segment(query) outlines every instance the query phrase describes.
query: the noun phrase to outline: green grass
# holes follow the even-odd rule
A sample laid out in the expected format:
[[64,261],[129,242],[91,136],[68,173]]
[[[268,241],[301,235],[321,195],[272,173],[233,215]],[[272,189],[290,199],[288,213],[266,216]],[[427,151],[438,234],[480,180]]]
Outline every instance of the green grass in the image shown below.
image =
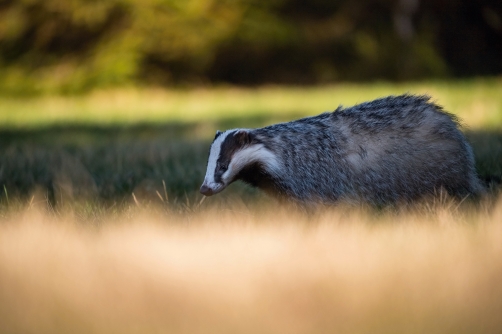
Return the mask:
[[[376,83],[372,84],[344,84],[322,87],[263,87],[254,89],[218,88],[174,91],[137,89],[94,92],[83,96],[44,96],[27,98],[0,97],[0,188],[0,202],[3,206],[18,199],[25,203],[38,194],[54,207],[65,203],[90,202],[108,207],[134,204],[135,200],[142,203],[161,203],[165,185],[169,203],[190,206],[202,200],[198,190],[205,171],[208,148],[215,130],[239,127],[256,127],[335,109],[339,104],[351,105],[385,95],[406,93],[429,94],[447,110],[460,116],[466,125],[467,133],[476,154],[478,173],[490,188],[496,192],[502,176],[502,79],[480,79],[460,82],[432,82],[401,84]],[[252,198],[262,197],[260,193],[237,182],[211,202],[237,197]]]
[[502,128],[502,78],[461,81],[446,81],[396,84],[384,83],[360,84],[345,84],[317,87],[264,87],[253,89],[243,89],[227,87],[187,90],[125,89],[109,91],[101,91],[81,96],[44,96],[28,98],[0,96],[0,124],[4,127],[33,127],[65,124],[122,125],[126,124],[170,122],[186,123],[197,122],[215,122],[224,119],[267,117],[277,117],[288,119],[293,116],[301,116],[317,114],[323,111],[335,109],[339,104],[350,105],[386,95],[403,93],[428,94],[449,111],[459,115],[470,126],[476,128]]

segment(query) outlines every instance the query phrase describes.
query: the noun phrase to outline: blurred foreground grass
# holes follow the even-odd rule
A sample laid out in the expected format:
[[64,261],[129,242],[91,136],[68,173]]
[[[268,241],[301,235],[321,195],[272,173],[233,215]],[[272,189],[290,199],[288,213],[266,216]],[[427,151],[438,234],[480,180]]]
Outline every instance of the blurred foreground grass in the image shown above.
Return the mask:
[[41,213],[35,207],[1,220],[0,228],[0,333],[501,333],[502,326],[502,201],[487,210],[461,211],[439,205],[435,210],[375,215],[367,211],[342,208],[309,216],[271,207],[257,211],[248,209],[242,205],[230,205],[225,210],[210,208],[183,215],[159,215],[142,211],[111,217],[99,228],[78,224],[72,216],[54,216]]

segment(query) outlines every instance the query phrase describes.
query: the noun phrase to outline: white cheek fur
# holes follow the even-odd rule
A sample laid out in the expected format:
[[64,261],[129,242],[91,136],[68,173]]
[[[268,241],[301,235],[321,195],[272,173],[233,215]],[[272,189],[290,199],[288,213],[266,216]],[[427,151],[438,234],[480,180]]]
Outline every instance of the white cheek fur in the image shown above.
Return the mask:
[[229,169],[223,174],[222,178],[225,183],[231,182],[242,169],[249,164],[257,162],[261,162],[269,173],[273,174],[277,174],[280,168],[275,155],[268,150],[266,150],[262,144],[249,146],[236,152],[232,158],[229,165]]

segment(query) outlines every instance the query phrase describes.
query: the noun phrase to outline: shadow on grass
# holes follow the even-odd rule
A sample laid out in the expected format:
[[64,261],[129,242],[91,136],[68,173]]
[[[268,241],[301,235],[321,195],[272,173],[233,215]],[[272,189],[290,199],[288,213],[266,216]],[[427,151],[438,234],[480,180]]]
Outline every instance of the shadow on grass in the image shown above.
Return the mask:
[[490,189],[500,187],[502,180],[502,130],[479,130],[477,131],[470,131],[466,132],[467,139],[471,144],[475,155],[477,172],[480,178],[486,185]]
[[82,124],[61,124],[36,128],[18,128],[12,129],[0,127],[0,147],[5,147],[6,144],[15,143],[32,143],[53,145],[62,144],[70,146],[98,145],[102,143],[149,140],[179,140],[196,139],[207,140],[214,136],[215,131],[236,128],[254,128],[299,118],[305,115],[299,112],[294,112],[286,115],[274,116],[257,115],[250,117],[244,117],[224,118],[216,121],[194,122],[142,123],[131,125],[104,125],[98,124],[94,125]]
[[[214,123],[154,124],[140,124],[132,126],[118,126],[62,125],[36,129],[0,129],[0,185],[1,189],[0,202],[4,204],[15,199],[30,201],[34,193],[41,194],[52,206],[81,200],[97,202],[110,206],[125,202],[138,201],[180,203],[194,203],[201,199],[198,190],[204,176],[209,146],[215,130],[239,127],[259,127],[286,119],[255,117],[228,119]],[[467,136],[473,147],[476,157],[478,173],[487,186],[494,191],[500,187],[502,176],[502,131],[469,131]],[[220,196],[242,196],[246,198],[256,198],[258,192],[242,185],[233,185]],[[289,114],[288,119],[296,118]]]
[[[94,201],[109,206],[134,200],[151,202],[168,201],[172,203],[193,203],[201,199],[198,189],[202,182],[205,171],[209,146],[216,129],[226,129],[238,127],[258,127],[284,120],[282,118],[261,116],[263,117],[225,119],[217,122],[205,123],[138,124],[130,126],[110,125],[81,125],[71,124],[29,129],[0,129],[0,203],[6,204],[9,199],[31,200],[34,193],[42,197],[52,206],[79,201]],[[223,197],[235,195],[256,197],[257,192],[243,185],[233,185]]]

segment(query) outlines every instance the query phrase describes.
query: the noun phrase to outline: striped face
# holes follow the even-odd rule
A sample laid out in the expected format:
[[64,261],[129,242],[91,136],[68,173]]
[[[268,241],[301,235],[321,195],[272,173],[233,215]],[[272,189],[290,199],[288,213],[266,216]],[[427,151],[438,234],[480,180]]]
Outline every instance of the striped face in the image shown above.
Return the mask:
[[272,175],[278,174],[280,167],[275,155],[270,151],[264,147],[263,143],[259,141],[250,129],[233,129],[223,133],[217,132],[210,149],[208,163],[205,178],[200,190],[203,195],[209,196],[217,193],[221,191],[238,178],[239,173],[247,166],[255,163],[259,163],[263,170]]
[[221,191],[227,186],[234,181],[237,174],[244,166],[235,159],[240,157],[236,152],[241,152],[252,146],[251,134],[246,129],[237,129],[227,131],[222,133],[218,131],[212,144],[210,149],[206,173],[204,181],[200,189],[201,193],[207,196],[215,194]]

